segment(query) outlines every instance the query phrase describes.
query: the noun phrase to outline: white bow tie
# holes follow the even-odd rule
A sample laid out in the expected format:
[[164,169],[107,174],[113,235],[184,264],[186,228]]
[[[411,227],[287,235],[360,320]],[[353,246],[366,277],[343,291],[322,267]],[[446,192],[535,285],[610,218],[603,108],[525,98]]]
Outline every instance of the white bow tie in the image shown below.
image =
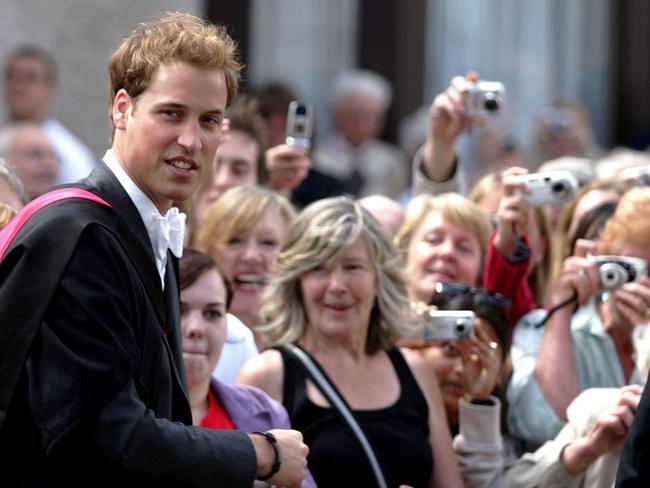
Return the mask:
[[164,217],[157,214],[153,214],[150,224],[154,251],[157,261],[166,262],[166,254],[168,247],[177,258],[182,257],[184,233],[186,214],[179,212],[178,208],[172,207]]

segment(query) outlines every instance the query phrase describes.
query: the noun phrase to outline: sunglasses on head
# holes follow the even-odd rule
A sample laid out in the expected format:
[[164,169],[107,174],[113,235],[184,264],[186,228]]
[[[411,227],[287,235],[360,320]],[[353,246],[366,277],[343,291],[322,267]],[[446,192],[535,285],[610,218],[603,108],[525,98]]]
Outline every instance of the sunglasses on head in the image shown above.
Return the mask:
[[471,287],[467,285],[459,283],[449,282],[443,283],[436,283],[430,305],[440,306],[450,299],[457,296],[471,296],[476,301],[501,308],[507,314],[510,310],[512,305],[510,300],[503,295],[497,292],[491,292],[481,288]]

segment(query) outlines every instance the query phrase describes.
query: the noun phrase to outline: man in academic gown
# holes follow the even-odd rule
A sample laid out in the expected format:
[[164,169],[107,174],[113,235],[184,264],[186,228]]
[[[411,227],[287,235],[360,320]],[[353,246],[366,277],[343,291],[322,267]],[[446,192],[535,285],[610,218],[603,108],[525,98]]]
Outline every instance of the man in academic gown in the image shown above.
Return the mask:
[[37,212],[17,234],[0,263],[0,352],[3,356],[0,371],[0,477],[2,486],[104,485],[137,482],[139,486],[251,486],[256,476],[278,485],[300,486],[308,451],[297,431],[273,430],[279,451],[266,436],[192,427],[180,351],[177,259],[181,254],[184,217],[171,207],[172,201],[189,198],[219,145],[224,109],[236,91],[239,67],[233,56],[234,46],[225,32],[188,14],[173,13],[139,28],[123,41],[111,58],[113,144],[99,167],[78,185],[103,199],[105,204],[79,199],[61,200]]
[[629,431],[626,436],[622,450],[616,483],[616,488],[644,488],[648,486],[650,482],[650,389],[645,387],[639,404]]

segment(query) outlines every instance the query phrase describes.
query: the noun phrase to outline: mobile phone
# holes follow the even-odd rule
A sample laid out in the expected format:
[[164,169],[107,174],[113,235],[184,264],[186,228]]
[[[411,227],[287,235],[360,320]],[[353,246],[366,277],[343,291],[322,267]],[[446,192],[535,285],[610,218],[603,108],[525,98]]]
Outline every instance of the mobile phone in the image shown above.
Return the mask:
[[313,131],[313,108],[310,103],[302,101],[292,101],[289,106],[288,110],[285,142],[289,145],[296,146],[309,150],[311,146],[311,142]]

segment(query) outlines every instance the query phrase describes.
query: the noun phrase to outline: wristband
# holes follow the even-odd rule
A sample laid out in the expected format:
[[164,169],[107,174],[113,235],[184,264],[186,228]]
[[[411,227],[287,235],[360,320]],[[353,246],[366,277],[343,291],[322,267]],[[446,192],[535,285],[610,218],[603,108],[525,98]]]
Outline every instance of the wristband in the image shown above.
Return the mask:
[[506,257],[510,264],[519,264],[524,262],[530,258],[531,254],[531,250],[522,237],[517,237],[517,244],[515,249],[510,256]]
[[281,463],[280,458],[280,453],[276,438],[272,433],[268,432],[255,431],[250,433],[252,434],[259,435],[265,438],[271,445],[273,449],[274,453],[274,461],[270,473],[264,476],[258,476],[256,479],[260,481],[265,481],[269,479],[274,475],[280,470]]

